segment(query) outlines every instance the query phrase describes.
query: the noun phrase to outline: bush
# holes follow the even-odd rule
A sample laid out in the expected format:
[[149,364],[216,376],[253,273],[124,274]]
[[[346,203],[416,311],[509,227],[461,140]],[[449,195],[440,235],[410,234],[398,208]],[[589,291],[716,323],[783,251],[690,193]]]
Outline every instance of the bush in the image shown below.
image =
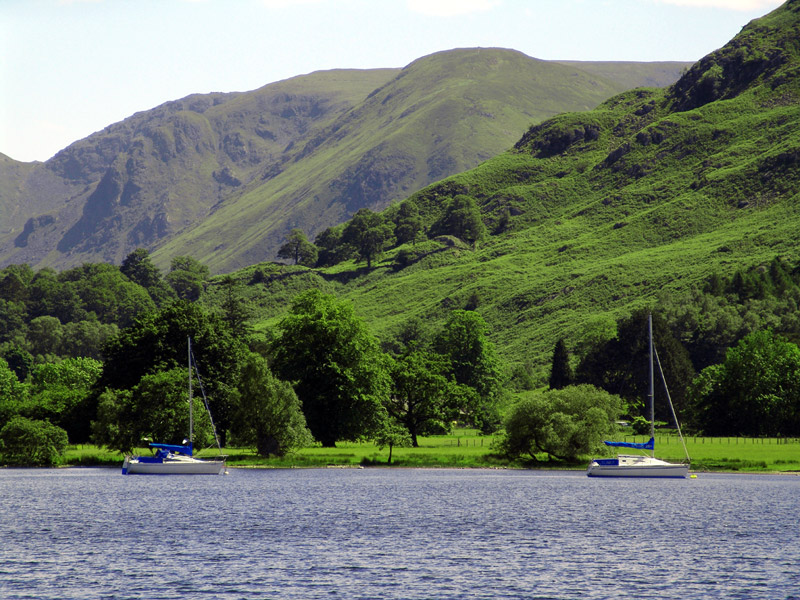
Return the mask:
[[3,464],[14,466],[53,466],[57,464],[67,447],[68,441],[67,433],[62,429],[46,421],[33,420],[18,416],[10,420],[0,431],[0,450]]
[[513,458],[526,454],[536,460],[536,453],[543,452],[555,459],[574,460],[580,455],[596,451],[605,436],[611,433],[622,409],[621,399],[593,386],[585,385],[569,386],[562,389],[531,393],[512,409],[505,423],[506,434],[500,445],[502,452]]

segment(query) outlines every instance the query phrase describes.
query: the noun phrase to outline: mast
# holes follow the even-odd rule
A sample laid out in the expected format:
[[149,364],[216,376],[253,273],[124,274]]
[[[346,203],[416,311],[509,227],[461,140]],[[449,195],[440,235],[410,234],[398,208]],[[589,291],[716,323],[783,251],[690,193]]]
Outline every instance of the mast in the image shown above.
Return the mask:
[[[650,415],[650,426],[651,438],[654,438],[654,424],[655,420],[654,415],[654,375],[653,352],[652,314],[648,314],[648,329],[649,351],[649,387],[648,396]],[[654,447],[651,451],[651,456],[654,457]]]
[[191,448],[193,445],[193,409],[192,386],[192,364],[191,343],[191,339],[188,335],[187,338],[188,366],[189,374],[189,444]]

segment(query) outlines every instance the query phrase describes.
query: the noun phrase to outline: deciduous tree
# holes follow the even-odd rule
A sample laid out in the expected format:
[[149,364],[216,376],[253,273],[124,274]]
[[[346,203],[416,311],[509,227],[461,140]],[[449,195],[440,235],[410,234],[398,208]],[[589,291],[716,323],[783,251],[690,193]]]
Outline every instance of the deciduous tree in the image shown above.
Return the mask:
[[307,427],[299,399],[289,383],[278,380],[271,372],[265,359],[256,354],[250,353],[243,366],[238,389],[239,394],[232,430],[238,443],[253,447],[260,456],[282,456],[291,451],[309,444],[314,440]]
[[309,290],[296,297],[288,314],[278,325],[281,335],[273,345],[275,369],[280,378],[293,382],[311,432],[325,447],[334,447],[337,440],[353,440],[376,432],[385,418],[384,403],[388,395],[389,381],[385,358],[380,352],[376,341],[360,319],[356,317],[350,304],[316,290]]
[[317,248],[307,240],[305,233],[300,228],[293,228],[288,235],[286,243],[279,249],[277,254],[278,258],[282,258],[294,261],[294,264],[301,264],[307,266],[314,266],[317,260],[318,254]]
[[501,389],[501,370],[494,346],[487,338],[488,328],[483,318],[476,311],[454,310],[450,315],[442,330],[434,339],[434,349],[440,354],[448,359],[450,364],[448,374],[455,382],[475,389],[474,402],[464,408],[466,417],[479,427],[487,431],[492,430],[497,424],[497,403]]
[[350,220],[345,227],[342,236],[342,242],[353,246],[361,259],[366,260],[368,269],[372,267],[372,261],[379,255],[392,239],[393,233],[391,225],[385,221],[383,215],[374,212],[366,208],[361,208]]
[[619,418],[623,407],[622,399],[590,385],[567,386],[563,389],[528,393],[511,411],[505,422],[505,436],[501,443],[501,449],[511,457],[527,455],[536,460],[536,453],[547,453],[550,457],[565,460],[573,460],[582,455],[595,451],[606,436],[613,431],[615,420]]
[[695,408],[697,424],[708,435],[800,435],[800,350],[795,344],[786,341],[769,330],[762,330],[750,334],[729,350],[723,363],[705,368],[692,384],[691,395]]

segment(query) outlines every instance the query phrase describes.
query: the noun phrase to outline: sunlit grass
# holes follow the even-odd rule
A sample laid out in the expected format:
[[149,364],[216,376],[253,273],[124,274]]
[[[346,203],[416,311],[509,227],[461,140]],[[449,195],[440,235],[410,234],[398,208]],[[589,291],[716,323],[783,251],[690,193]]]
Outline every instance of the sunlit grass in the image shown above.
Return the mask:
[[[418,448],[393,448],[391,465],[389,461],[389,447],[379,448],[372,442],[339,442],[335,448],[309,447],[280,458],[261,458],[250,449],[226,448],[222,452],[228,455],[228,464],[232,467],[276,468],[306,468],[384,466],[415,468],[530,468],[584,469],[590,457],[571,463],[548,461],[545,455],[537,455],[537,461],[526,459],[512,462],[496,453],[492,443],[501,436],[483,436],[477,430],[461,429],[451,435],[420,437]],[[800,438],[723,438],[687,437],[686,442],[693,471],[774,472],[800,472]],[[64,464],[78,466],[121,466],[123,454],[91,445],[70,446],[64,458]],[[656,456],[665,460],[679,462],[686,456],[677,436],[670,434],[656,434]],[[215,449],[207,449],[197,453],[201,457],[212,457],[219,452]],[[626,441],[646,441],[643,436],[627,436]],[[136,451],[146,455],[150,450],[142,448]]]

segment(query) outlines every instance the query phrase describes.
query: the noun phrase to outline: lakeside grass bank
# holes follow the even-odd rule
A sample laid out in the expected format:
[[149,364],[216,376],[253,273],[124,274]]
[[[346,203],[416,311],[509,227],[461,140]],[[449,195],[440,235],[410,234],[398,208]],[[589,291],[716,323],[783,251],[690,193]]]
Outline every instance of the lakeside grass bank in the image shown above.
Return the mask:
[[[418,448],[392,448],[392,465],[388,465],[389,447],[379,448],[372,442],[340,442],[335,448],[309,447],[282,458],[261,458],[249,449],[233,448],[224,449],[230,467],[291,468],[379,466],[414,468],[526,468],[553,469],[584,469],[589,459],[574,462],[548,461],[546,455],[539,455],[536,460],[510,461],[494,452],[493,443],[500,436],[482,436],[475,430],[458,430],[451,435],[420,437]],[[685,440],[694,471],[747,472],[800,472],[800,438],[748,438],[728,437],[718,438],[689,436]],[[64,466],[118,466],[122,464],[123,454],[92,445],[70,446],[64,458]],[[657,455],[665,460],[680,462],[685,456],[679,438],[673,435],[656,434]],[[626,436],[626,441],[646,441],[645,436]],[[216,455],[216,450],[209,449],[199,453],[199,457]],[[139,452],[146,454],[150,450],[143,448]]]

